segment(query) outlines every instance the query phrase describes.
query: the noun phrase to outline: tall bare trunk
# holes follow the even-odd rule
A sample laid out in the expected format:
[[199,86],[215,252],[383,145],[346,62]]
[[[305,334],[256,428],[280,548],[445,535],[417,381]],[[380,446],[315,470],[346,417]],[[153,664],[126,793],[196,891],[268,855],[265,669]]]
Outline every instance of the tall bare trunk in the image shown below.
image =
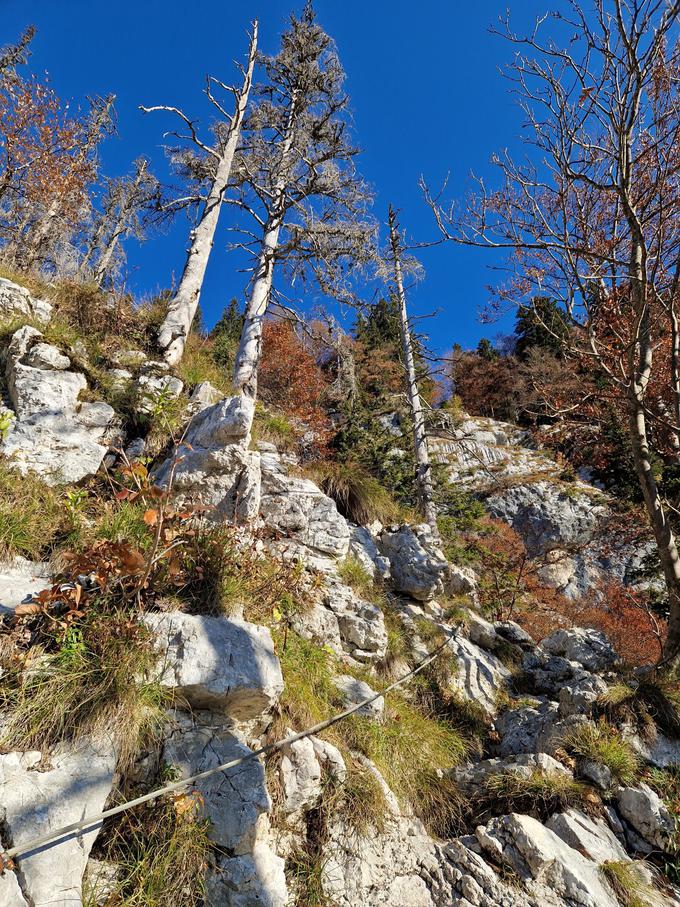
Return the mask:
[[670,306],[671,338],[671,373],[672,395],[672,417],[674,425],[671,439],[676,455],[680,460],[680,327],[678,321],[678,317],[675,306],[675,293],[673,293]]
[[260,254],[246,311],[234,368],[233,384],[235,391],[252,400],[257,397],[257,380],[261,354],[263,326],[270,299],[275,261],[280,232],[285,214],[285,203],[287,180],[287,163],[293,140],[296,114],[296,104],[292,103],[281,147],[280,174],[275,184],[275,193],[263,234]]
[[198,224],[192,233],[191,242],[182,276],[176,293],[169,306],[167,314],[159,330],[158,343],[168,364],[175,365],[181,360],[191,326],[198,308],[202,286],[213,243],[223,199],[230,177],[234,154],[237,147],[252,84],[253,71],[256,57],[258,27],[255,21],[251,40],[247,67],[226,141],[222,147],[214,178]]
[[111,265],[112,260],[120,239],[124,226],[122,214],[121,217],[102,252],[94,270],[93,278],[97,287],[101,287]]
[[393,262],[394,278],[399,306],[400,330],[407,387],[407,393],[413,421],[413,435],[416,464],[416,483],[420,510],[436,537],[438,537],[437,516],[427,438],[424,411],[418,385],[411,333],[409,324],[401,261],[401,249],[395,212],[390,205],[388,219]]

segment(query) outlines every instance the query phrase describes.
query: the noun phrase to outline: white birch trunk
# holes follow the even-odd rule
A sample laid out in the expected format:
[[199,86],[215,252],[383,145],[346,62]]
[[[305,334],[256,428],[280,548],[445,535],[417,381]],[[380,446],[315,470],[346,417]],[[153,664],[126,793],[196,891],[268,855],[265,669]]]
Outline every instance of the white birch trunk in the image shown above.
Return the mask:
[[234,154],[238,143],[251,87],[257,47],[257,23],[254,23],[246,71],[227,139],[221,151],[214,179],[198,224],[192,233],[191,242],[182,276],[176,293],[170,304],[165,318],[159,330],[158,343],[168,365],[175,365],[181,360],[191,326],[198,308],[202,286],[215,235],[224,194],[228,186]]
[[437,522],[437,510],[434,500],[432,476],[426,431],[425,415],[419,390],[405,295],[401,262],[401,251],[395,213],[390,206],[389,213],[389,229],[393,258],[394,278],[399,306],[400,329],[408,398],[413,422],[413,435],[416,464],[416,484],[420,511],[431,528],[435,538],[439,537]]
[[283,140],[281,155],[281,173],[275,184],[275,194],[263,235],[261,248],[250,297],[246,307],[244,323],[235,362],[233,384],[234,390],[252,401],[256,400],[258,371],[261,358],[263,325],[270,299],[277,246],[285,212],[285,198],[287,185],[286,166],[293,140],[296,114],[296,104],[293,100]]

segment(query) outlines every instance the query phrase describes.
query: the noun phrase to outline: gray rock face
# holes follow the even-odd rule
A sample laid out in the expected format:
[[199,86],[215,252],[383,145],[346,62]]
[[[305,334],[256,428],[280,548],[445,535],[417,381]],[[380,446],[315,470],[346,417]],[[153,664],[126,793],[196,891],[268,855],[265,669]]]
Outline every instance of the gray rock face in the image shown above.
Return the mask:
[[[284,796],[284,808],[287,814],[300,812],[317,804],[320,799],[322,791],[322,772],[320,763],[317,757],[313,742],[310,738],[304,738],[289,745],[284,749],[280,767],[281,780]],[[287,734],[291,734],[290,729]]]
[[454,769],[453,776],[464,794],[474,794],[476,789],[484,786],[490,776],[504,773],[511,773],[527,779],[536,771],[546,774],[555,774],[570,775],[569,770],[555,759],[544,753],[537,754],[531,753],[501,758],[495,758],[480,761],[469,766]]
[[596,701],[608,688],[607,684],[599,675],[592,674],[567,684],[559,690],[559,703],[560,717],[564,718],[576,714],[590,714]]
[[284,907],[288,902],[288,896],[283,859],[275,855],[266,842],[255,846],[252,853],[237,857],[222,856],[218,858],[215,871],[210,874],[206,884],[205,903],[206,907],[275,907]]
[[558,707],[556,703],[550,702],[543,702],[537,708],[529,707],[505,711],[496,718],[496,729],[500,735],[501,740],[497,749],[500,756],[507,756],[537,751],[540,741],[551,731],[558,719]]
[[563,898],[568,904],[580,907],[618,907],[618,900],[603,880],[596,864],[571,847],[550,829],[531,817],[516,814],[491,820],[486,827],[477,828],[476,835],[483,849],[492,858],[508,865],[523,879],[540,880],[541,884],[552,890]]
[[[101,811],[112,789],[115,758],[111,745],[99,746],[83,741],[77,749],[65,749],[49,758],[49,768],[43,770],[40,752],[10,753],[0,756],[0,819],[3,815],[7,836],[15,846],[39,836],[48,831],[79,820],[85,815]],[[78,907],[81,903],[81,886],[90,850],[99,831],[97,828],[64,841],[57,847],[40,849],[17,859],[18,875],[27,903],[34,907]],[[17,904],[22,904],[16,897],[16,887],[13,896]],[[11,880],[6,886],[12,891]]]
[[570,629],[558,629],[541,641],[540,648],[550,654],[564,657],[570,661],[576,662],[588,671],[605,671],[615,666],[620,660],[608,639],[601,631],[578,627]]
[[155,481],[165,486],[173,473],[173,487],[177,493],[209,507],[206,517],[215,521],[252,520],[259,510],[260,492],[259,453],[247,450],[246,439],[253,404],[241,397],[229,397],[203,410],[193,417],[183,442],[172,457],[165,461],[155,474]]
[[653,847],[665,851],[669,851],[675,828],[675,823],[672,816],[659,796],[645,784],[641,784],[637,787],[622,788],[615,795],[616,806],[619,814],[635,831],[646,842]]
[[295,544],[319,553],[337,558],[346,555],[349,549],[350,531],[346,520],[338,512],[335,503],[310,480],[289,475],[280,459],[268,454],[262,456],[261,464],[262,478],[261,515],[267,525]]
[[0,318],[6,321],[16,318],[26,318],[45,325],[50,319],[52,312],[52,305],[43,300],[34,299],[27,289],[4,278],[0,278]]
[[[353,706],[376,695],[376,691],[371,688],[368,683],[357,679],[349,675],[339,675],[334,678],[334,683],[342,695],[346,707]],[[378,719],[384,714],[384,697],[380,697],[358,710],[357,714],[369,718]]]
[[0,903],[7,907],[28,907],[27,901],[24,898],[17,878],[14,872],[7,870],[0,877]]
[[275,655],[271,635],[267,628],[242,621],[219,617],[197,616],[179,613],[145,615],[144,620],[158,638],[163,668],[161,682],[185,698],[193,708],[225,711],[234,719],[243,721],[255,718],[275,704],[283,689],[283,680],[279,663]]
[[607,512],[605,507],[596,503],[586,489],[581,493],[575,493],[553,481],[540,481],[529,484],[513,486],[489,497],[485,504],[492,515],[509,523],[522,538],[531,557],[543,554],[552,549],[583,543],[592,537],[597,527],[603,520]]
[[[199,781],[196,786],[202,796],[205,815],[210,821],[210,837],[218,846],[238,855],[250,853],[255,845],[258,835],[259,819],[271,810],[271,802],[266,788],[264,766],[259,760],[253,759],[241,765]],[[178,716],[178,726],[166,742],[164,750],[164,762],[178,768],[181,777],[209,770],[225,763],[248,755],[251,751],[233,729],[220,728],[209,715],[204,722],[200,713],[198,723],[187,717]]]
[[12,561],[0,562],[0,615],[14,609],[20,603],[27,600],[34,594],[50,586],[50,568],[48,563],[34,563],[20,557],[15,557]]
[[430,528],[426,524],[412,527],[405,526],[393,531],[385,530],[379,540],[380,551],[389,559],[392,583],[396,591],[407,594],[419,601],[429,601],[448,590],[450,579],[449,565],[441,551],[435,545]]
[[50,484],[79,481],[97,471],[118,429],[115,411],[105,403],[79,403],[78,397],[87,386],[84,374],[65,370],[71,362],[54,347],[42,342],[42,335],[34,328],[27,326],[14,333],[7,352],[5,368],[9,395],[17,416],[2,444],[1,450],[22,473],[37,472]]
[[323,602],[326,609],[331,612],[337,623],[342,649],[357,660],[364,662],[378,660],[386,655],[388,639],[382,611],[375,605],[360,598],[349,588],[330,575],[326,583]]
[[548,828],[556,834],[567,844],[585,856],[597,863],[602,863],[608,861],[625,861],[629,859],[625,850],[616,836],[603,819],[588,816],[575,809],[568,809],[563,813],[557,814],[551,817],[546,824]]
[[495,712],[498,692],[504,689],[511,673],[495,656],[461,637],[456,636],[450,641],[451,650],[458,658],[458,672],[451,677],[451,687],[458,689],[464,696],[481,705],[490,713]]
[[214,405],[224,398],[223,394],[209,382],[205,381],[197,385],[193,390],[189,399],[189,408],[191,412],[199,412]]
[[350,531],[349,554],[357,559],[372,577],[376,580],[388,580],[390,576],[390,567],[389,560],[380,554],[375,538],[367,527],[350,525]]

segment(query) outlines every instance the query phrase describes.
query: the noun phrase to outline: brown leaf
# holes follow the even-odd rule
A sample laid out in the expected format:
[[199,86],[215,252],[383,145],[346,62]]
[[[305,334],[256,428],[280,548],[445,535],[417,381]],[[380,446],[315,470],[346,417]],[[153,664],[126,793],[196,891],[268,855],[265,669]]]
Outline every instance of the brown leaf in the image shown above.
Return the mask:
[[14,614],[17,616],[25,616],[42,612],[42,606],[36,602],[26,602],[28,603],[19,604],[14,610]]
[[154,509],[149,509],[145,511],[143,518],[145,523],[149,526],[153,526],[157,525],[158,521],[159,515],[158,511]]

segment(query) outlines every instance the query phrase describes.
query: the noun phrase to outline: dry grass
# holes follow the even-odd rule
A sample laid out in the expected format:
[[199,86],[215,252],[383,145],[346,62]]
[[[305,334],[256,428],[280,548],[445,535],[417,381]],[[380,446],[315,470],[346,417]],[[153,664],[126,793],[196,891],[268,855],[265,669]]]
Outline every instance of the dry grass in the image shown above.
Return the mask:
[[564,743],[565,749],[572,754],[605,766],[610,770],[613,780],[625,785],[633,784],[639,772],[640,761],[628,743],[623,739],[618,730],[601,719],[596,725],[586,724],[579,726],[566,737]]
[[366,525],[376,520],[387,524],[400,519],[400,509],[384,486],[375,478],[369,474],[356,462],[338,462],[324,461],[316,464],[309,470],[310,478],[318,484],[326,494],[334,500],[339,512],[348,519],[360,525]]

